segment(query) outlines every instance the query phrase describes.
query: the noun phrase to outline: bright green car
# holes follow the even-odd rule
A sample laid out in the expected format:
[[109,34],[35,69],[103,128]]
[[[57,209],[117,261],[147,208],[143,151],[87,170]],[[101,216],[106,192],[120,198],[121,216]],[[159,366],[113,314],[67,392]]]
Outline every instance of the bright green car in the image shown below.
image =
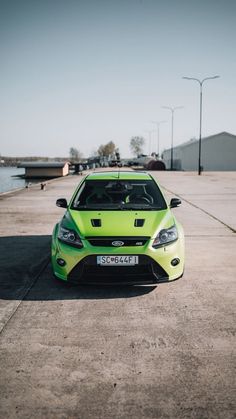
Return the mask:
[[177,198],[173,198],[168,205],[155,179],[149,174],[144,172],[122,171],[105,172],[94,172],[85,177],[78,186],[69,204],[62,198],[57,200],[57,206],[67,208],[62,220],[54,227],[52,242],[52,262],[54,274],[62,280],[75,283],[103,283],[148,284],[175,280],[183,275],[184,265],[184,235],[182,226],[178,223],[170,208],[176,207],[182,202]]

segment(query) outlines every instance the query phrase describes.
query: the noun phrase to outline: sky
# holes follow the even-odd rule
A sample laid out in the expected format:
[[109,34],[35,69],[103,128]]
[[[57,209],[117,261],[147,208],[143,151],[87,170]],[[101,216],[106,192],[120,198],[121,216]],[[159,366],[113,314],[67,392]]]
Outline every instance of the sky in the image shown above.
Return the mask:
[[159,128],[160,151],[171,146],[171,112],[163,107],[183,107],[174,111],[174,146],[199,136],[199,86],[198,82],[183,80],[183,75],[200,79],[216,75],[221,78],[206,81],[203,86],[203,114],[202,137],[225,131],[236,134],[236,51],[235,47],[236,31],[236,0],[230,0],[16,0],[0,0],[0,155],[5,156],[68,156],[70,147],[75,147],[86,157],[95,153],[100,145],[112,141],[117,145],[123,158],[131,155],[129,144],[132,136],[142,136],[146,139],[144,153],[157,150],[157,138],[156,125],[150,121],[164,121]]

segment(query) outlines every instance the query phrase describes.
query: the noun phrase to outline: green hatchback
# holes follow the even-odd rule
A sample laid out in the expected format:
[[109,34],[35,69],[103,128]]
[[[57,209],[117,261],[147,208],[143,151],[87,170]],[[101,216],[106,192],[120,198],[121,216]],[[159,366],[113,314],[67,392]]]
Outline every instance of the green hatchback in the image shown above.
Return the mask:
[[183,275],[184,265],[184,235],[182,226],[171,212],[171,208],[179,206],[182,202],[177,198],[173,198],[168,205],[156,181],[149,173],[128,171],[95,172],[86,176],[77,187],[69,203],[64,198],[58,199],[56,205],[67,209],[61,221],[54,228],[52,239],[52,263],[54,274],[62,280],[75,283],[102,283],[147,284],[170,281],[177,279]]

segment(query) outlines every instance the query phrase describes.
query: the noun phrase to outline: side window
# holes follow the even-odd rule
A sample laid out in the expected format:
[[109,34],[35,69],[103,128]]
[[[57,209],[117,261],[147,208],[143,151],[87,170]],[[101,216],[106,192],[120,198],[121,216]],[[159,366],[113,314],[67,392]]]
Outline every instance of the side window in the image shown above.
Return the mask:
[[88,196],[92,191],[92,186],[88,185],[87,181],[86,183],[85,181],[79,190],[77,195],[74,201],[73,205],[74,207],[78,207],[80,205],[86,205],[86,200]]

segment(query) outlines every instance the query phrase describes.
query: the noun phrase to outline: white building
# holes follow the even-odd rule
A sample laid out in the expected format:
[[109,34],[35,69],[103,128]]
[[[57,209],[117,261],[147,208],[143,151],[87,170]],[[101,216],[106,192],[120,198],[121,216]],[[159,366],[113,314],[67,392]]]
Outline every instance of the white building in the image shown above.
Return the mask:
[[[226,132],[221,132],[221,133],[202,138],[201,149],[201,165],[204,171],[236,171],[236,136]],[[199,140],[194,139],[173,148],[173,169],[177,170],[198,171],[199,141]],[[171,165],[171,149],[163,151],[163,159],[167,169],[170,169]]]

